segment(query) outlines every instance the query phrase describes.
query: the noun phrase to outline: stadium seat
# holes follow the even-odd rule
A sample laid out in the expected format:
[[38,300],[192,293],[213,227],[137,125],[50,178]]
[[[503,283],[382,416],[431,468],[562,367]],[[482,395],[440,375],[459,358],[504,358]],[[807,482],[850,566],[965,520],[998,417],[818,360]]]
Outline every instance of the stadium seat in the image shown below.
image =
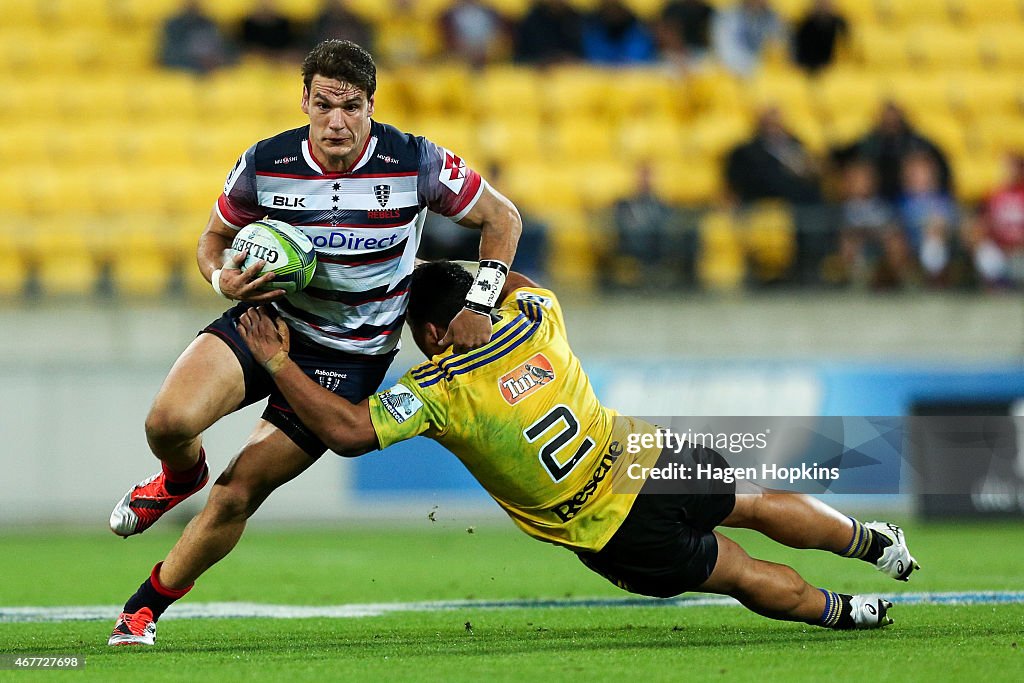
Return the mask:
[[71,296],[80,297],[92,295],[96,292],[101,272],[100,264],[95,259],[84,230],[68,230],[62,222],[58,224],[47,224],[40,227],[36,247],[39,254],[36,273],[40,287],[44,293],[54,296]]
[[952,20],[947,0],[873,0],[878,20],[882,23],[895,26],[910,26],[924,23],[941,24],[949,24]]
[[552,119],[569,116],[588,116],[597,117],[607,121],[606,117],[612,113],[610,106],[615,99],[608,89],[615,84],[613,76],[606,71],[594,67],[573,65],[558,67],[544,75],[544,96],[541,103],[542,107]]
[[970,119],[995,115],[1008,115],[1019,111],[1021,91],[1020,80],[1015,73],[1000,71],[971,70],[949,73],[951,107],[961,115]]
[[[456,63],[448,64],[412,70],[411,76],[413,80],[407,84],[407,93],[411,110],[421,116],[438,116],[443,114],[455,116],[463,116],[470,112],[471,95],[474,89],[471,85],[471,75],[467,67]],[[387,96],[386,84],[379,84],[378,89]]]
[[980,63],[981,54],[978,36],[964,27],[955,27],[947,25],[925,24],[917,24],[909,29],[907,35],[907,49],[910,63],[917,67],[936,69],[955,68],[971,68]]
[[0,232],[0,299],[14,298],[24,293],[30,272],[27,262],[14,241],[6,232]]
[[909,112],[909,119],[919,130],[929,137],[943,150],[949,155],[966,154],[967,144],[964,133],[964,126],[954,117],[946,113],[937,112],[933,113],[927,113],[923,111]]
[[144,215],[126,225],[117,242],[121,257],[110,260],[110,271],[111,281],[117,294],[132,297],[157,297],[168,293],[172,279],[181,264],[181,254],[176,251],[173,239],[167,239],[162,225],[158,221],[148,220]]
[[673,117],[682,119],[690,115],[691,104],[689,100],[688,80],[674,77],[660,69],[631,68],[617,71],[614,77],[614,97],[607,95],[608,99],[607,108],[610,115],[623,122],[634,121],[639,113],[642,118],[661,117]]
[[576,181],[563,168],[546,163],[527,163],[515,161],[507,164],[503,173],[502,192],[508,195],[514,202],[535,213],[540,214],[553,210],[575,210],[580,208],[582,204]]
[[919,112],[930,115],[949,113],[950,107],[950,88],[947,75],[943,72],[933,73],[908,70],[889,73],[883,82],[882,89],[886,99],[893,100],[909,112]]
[[981,53],[986,63],[994,65],[1002,69],[1014,69],[1018,70],[1024,67],[1024,27],[1018,24],[988,25],[980,27],[978,31],[981,42]]
[[592,227],[590,215],[580,209],[549,204],[546,208],[536,212],[537,216],[550,225],[557,225],[559,229],[549,231],[549,263],[558,265],[550,270],[556,288],[564,287],[574,292],[584,292],[593,287],[596,273],[598,250],[594,243],[595,232]]
[[877,114],[882,100],[882,91],[877,77],[861,70],[844,69],[832,69],[822,75],[821,79],[814,90],[814,95],[818,110],[827,120],[834,120],[855,114],[865,117],[872,117]]
[[616,150],[616,129],[612,121],[605,117],[570,116],[566,115],[556,120],[550,129],[551,153],[554,159],[562,161],[610,161],[614,158]]
[[736,145],[745,140],[753,133],[753,122],[747,118],[750,114],[746,109],[727,114],[725,112],[703,116],[695,120],[690,126],[684,144],[684,156],[688,158],[703,158],[715,160],[719,159]]
[[587,163],[566,169],[577,182],[577,191],[585,208],[590,210],[601,209],[627,197],[635,195],[637,188],[637,174],[634,168],[617,161],[604,161]]
[[415,123],[410,125],[409,132],[423,136],[463,158],[466,162],[472,166],[478,165],[486,155],[480,151],[478,130],[471,120],[461,117],[447,116],[449,117],[426,117],[417,119]]
[[781,72],[762,70],[746,85],[750,104],[756,108],[772,105],[776,106],[785,113],[796,111],[809,111],[812,107],[811,91],[808,78],[803,72],[792,70]]
[[956,190],[957,198],[963,202],[978,202],[993,192],[1003,180],[1003,166],[1002,159],[999,155],[979,156],[965,156],[953,157],[952,163],[954,176],[956,180]]
[[646,118],[639,121],[635,120],[622,122],[615,137],[617,141],[616,152],[629,162],[652,161],[662,158],[678,155],[683,150],[683,140],[686,133],[676,119],[661,116],[653,118]]
[[1023,18],[1021,0],[950,0],[951,13],[960,20],[976,25],[987,24],[1019,25]]
[[702,286],[714,291],[735,291],[742,286],[746,273],[746,267],[743,248],[739,233],[730,212],[724,210],[708,211],[700,221],[699,229],[700,241],[700,251],[697,264],[697,279]]
[[791,209],[783,204],[772,202],[764,202],[752,207],[742,218],[742,239],[748,255],[752,275],[760,281],[766,283],[784,279],[795,261],[796,251],[795,228]]
[[1015,115],[991,115],[977,118],[971,125],[967,133],[972,149],[975,153],[995,157],[1009,151],[1019,151],[1024,152],[1024,120]]
[[866,67],[884,72],[891,69],[899,69],[905,67],[908,61],[907,40],[906,32],[899,30],[893,30],[882,27],[861,25],[854,28],[854,49],[860,60]]
[[545,93],[542,89],[540,77],[535,70],[524,67],[502,65],[486,69],[475,82],[476,93],[474,99],[478,115],[483,118],[493,118],[502,117],[515,120],[521,117],[540,118],[540,102]]
[[542,139],[542,128],[539,119],[523,117],[517,119],[507,119],[503,118],[483,120],[476,127],[479,138],[479,151],[484,161],[491,163],[503,163],[508,160],[515,159],[521,162],[539,162],[548,153]]
[[652,181],[656,195],[667,203],[689,205],[702,205],[707,204],[718,198],[722,188],[723,179],[720,165],[711,160],[699,157],[691,160],[671,158],[656,162],[652,166]]

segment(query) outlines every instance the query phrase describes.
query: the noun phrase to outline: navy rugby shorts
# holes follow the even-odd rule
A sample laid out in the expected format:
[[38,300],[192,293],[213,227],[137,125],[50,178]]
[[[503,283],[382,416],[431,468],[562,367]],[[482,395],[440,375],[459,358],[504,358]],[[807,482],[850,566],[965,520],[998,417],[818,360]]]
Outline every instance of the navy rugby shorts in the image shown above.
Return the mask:
[[[718,556],[718,543],[713,531],[732,511],[735,505],[735,483],[725,483],[720,480],[704,480],[700,483],[690,482],[673,490],[670,481],[649,479],[641,490],[625,520],[607,544],[598,552],[578,551],[577,555],[583,564],[624,590],[643,595],[666,598],[699,588],[713,572]],[[728,467],[727,461],[716,451],[699,446],[685,449],[677,454],[667,448],[661,452],[656,466],[660,468],[676,462],[692,467],[698,464],[711,464],[716,467]]]
[[[245,395],[238,409],[270,397],[262,417],[282,431],[313,458],[318,458],[327,450],[325,445],[302,423],[278,389],[269,374],[253,357],[236,328],[240,316],[255,304],[242,302],[230,309],[200,332],[212,334],[224,341],[234,353],[244,371]],[[346,353],[318,345],[293,332],[290,337],[290,357],[309,377],[334,393],[354,403],[360,402],[379,388],[396,353],[392,352],[378,356]]]

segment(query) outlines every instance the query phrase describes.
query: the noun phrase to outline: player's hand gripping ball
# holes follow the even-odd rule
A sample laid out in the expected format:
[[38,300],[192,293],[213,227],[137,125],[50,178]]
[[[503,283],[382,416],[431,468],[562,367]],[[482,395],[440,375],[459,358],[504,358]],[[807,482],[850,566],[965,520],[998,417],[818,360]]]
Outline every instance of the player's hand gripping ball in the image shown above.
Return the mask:
[[267,262],[259,275],[273,271],[276,277],[261,288],[268,290],[282,289],[290,294],[300,291],[310,283],[316,267],[316,254],[311,240],[302,232],[289,224],[274,219],[263,219],[247,225],[237,233],[227,254],[229,262],[231,257],[244,251],[249,252],[241,267],[243,271],[260,260]]

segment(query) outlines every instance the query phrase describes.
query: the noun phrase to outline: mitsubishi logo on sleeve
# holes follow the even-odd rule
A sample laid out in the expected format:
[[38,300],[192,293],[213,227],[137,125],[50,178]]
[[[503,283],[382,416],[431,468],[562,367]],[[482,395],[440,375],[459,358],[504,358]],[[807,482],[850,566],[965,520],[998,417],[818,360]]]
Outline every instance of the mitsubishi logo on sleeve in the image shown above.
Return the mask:
[[391,186],[387,184],[374,185],[374,193],[377,200],[381,207],[385,208],[388,203],[391,191]]
[[458,195],[461,191],[466,178],[466,164],[460,157],[445,149],[443,150],[444,157],[444,161],[438,177],[439,181],[454,193]]

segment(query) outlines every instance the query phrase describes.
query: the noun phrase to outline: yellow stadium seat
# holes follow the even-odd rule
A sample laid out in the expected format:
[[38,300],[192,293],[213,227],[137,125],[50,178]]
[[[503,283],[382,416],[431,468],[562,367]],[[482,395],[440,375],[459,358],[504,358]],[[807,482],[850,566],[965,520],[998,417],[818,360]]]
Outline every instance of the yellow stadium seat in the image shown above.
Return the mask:
[[880,22],[891,25],[906,26],[924,23],[933,23],[937,24],[950,23],[952,19],[949,6],[946,0],[874,0],[877,16]]
[[878,78],[861,70],[835,69],[824,74],[814,92],[819,110],[829,120],[848,117],[853,114],[865,116],[875,116],[882,102],[882,93]]
[[974,24],[999,24],[1008,25],[1019,24],[1023,18],[1021,0],[950,0],[951,13],[960,20]]
[[979,64],[981,57],[979,38],[974,32],[964,28],[945,25],[919,24],[909,29],[907,36],[907,47],[910,63],[918,67],[935,68],[970,68]]
[[609,100],[615,97],[611,89],[614,85],[614,78],[606,71],[587,66],[563,66],[554,69],[544,75],[544,96],[541,104],[552,118],[563,116],[586,116],[603,117],[609,113]]
[[985,62],[1005,70],[1013,69],[1018,70],[1024,66],[1024,27],[1018,24],[987,25],[980,27],[978,32],[981,40],[981,52]]
[[972,142],[972,148],[980,154],[987,154],[991,156],[996,156],[1009,151],[1024,152],[1024,121],[1020,116],[1006,115],[996,115],[977,118],[971,125],[968,132],[969,138]]
[[840,13],[844,16],[851,25],[861,25],[876,24],[879,20],[875,3],[870,0],[836,0],[835,4]]
[[742,239],[745,244],[753,276],[762,282],[777,281],[785,276],[794,263],[796,254],[795,226],[791,209],[785,203],[765,202],[752,207],[742,218]]
[[294,21],[305,22],[310,22],[318,15],[324,4],[321,0],[277,0],[276,4],[279,10]]
[[882,87],[886,99],[897,101],[906,111],[929,114],[948,113],[950,106],[950,86],[946,74],[942,72],[932,73],[906,70],[888,74]]
[[565,116],[554,122],[550,131],[552,146],[551,153],[554,159],[560,161],[610,161],[614,159],[615,151],[615,137],[616,129],[608,119],[578,116]]
[[547,154],[542,138],[542,128],[539,119],[524,118],[518,119],[491,119],[482,121],[478,126],[479,150],[484,160],[493,163],[503,163],[508,160],[516,160],[522,162],[538,162]]
[[37,241],[39,255],[36,274],[42,290],[45,294],[53,296],[71,296],[80,297],[95,294],[101,272],[99,264],[90,250],[85,230],[80,226],[69,227],[67,222],[40,226]]
[[716,111],[734,111],[745,108],[747,104],[746,84],[732,74],[720,68],[710,68],[693,74],[689,82],[690,94],[694,109],[699,112]]
[[811,151],[816,154],[823,154],[827,152],[827,140],[825,128],[819,117],[808,111],[791,111],[786,114],[784,121],[787,128],[797,138]]
[[562,168],[543,163],[524,163],[515,161],[508,163],[503,170],[501,191],[519,206],[539,214],[554,210],[580,209],[582,205],[582,199],[578,191],[576,179]]
[[570,166],[566,169],[577,182],[577,189],[584,207],[592,210],[606,207],[622,199],[635,194],[637,189],[637,174],[634,168],[618,162],[604,161]]
[[954,157],[952,161],[953,171],[956,182],[956,193],[959,200],[963,202],[975,202],[979,201],[994,191],[1003,181],[1003,172],[1002,157],[996,156],[966,156]]
[[703,287],[716,291],[735,291],[742,286],[746,273],[746,266],[743,248],[738,229],[730,212],[726,211],[710,211],[702,217],[699,227],[700,241],[700,252],[697,265],[697,278]]
[[251,12],[256,3],[256,0],[214,0],[209,2],[204,3],[204,8],[209,15],[215,20],[225,26],[230,28],[235,29],[240,25],[242,19]]
[[579,208],[550,205],[545,209],[537,211],[538,217],[550,226],[549,262],[558,265],[551,274],[557,287],[571,288],[574,292],[584,292],[593,286],[596,273],[598,250],[594,244],[596,232],[591,225],[590,215]]
[[913,125],[930,138],[942,149],[948,154],[966,154],[967,146],[963,124],[947,113],[926,113],[922,111],[908,112],[908,116]]
[[832,117],[823,125],[823,130],[827,144],[831,147],[842,147],[853,143],[867,133],[875,123],[876,112],[859,111],[844,115],[840,114]]
[[607,81],[605,97],[609,114],[624,122],[634,120],[639,116],[644,118],[659,117],[672,117],[681,118],[689,115],[690,109],[687,80],[671,76],[661,69],[630,68],[617,71]]
[[115,289],[119,294],[135,297],[156,297],[167,293],[174,274],[181,264],[181,255],[175,249],[174,241],[167,238],[167,230],[159,221],[142,214],[132,221],[126,222],[118,240],[118,252],[110,261],[110,276]]
[[771,105],[778,106],[783,112],[797,111],[806,111],[812,108],[811,92],[808,77],[802,72],[794,70],[783,72],[762,71],[753,78],[748,85],[749,101],[754,107],[761,107]]
[[1021,91],[1020,79],[1013,73],[977,70],[950,73],[951,106],[958,112],[971,118],[1013,113],[1019,110]]
[[532,0],[489,0],[487,4],[495,9],[508,19],[515,20],[521,19],[532,5]]
[[903,68],[907,64],[908,54],[905,32],[882,27],[862,25],[854,28],[854,50],[863,64],[870,69],[883,72],[893,69]]
[[706,159],[697,158],[692,160],[673,159],[655,162],[652,166],[652,183],[655,194],[668,203],[691,205],[699,205],[711,202],[721,194],[723,182],[721,166]]
[[683,152],[684,126],[675,119],[661,116],[656,118],[627,121],[620,124],[616,137],[617,143],[617,153],[630,162],[677,158]]
[[739,143],[749,139],[754,130],[753,123],[749,118],[751,112],[744,110],[728,113],[723,112],[700,117],[686,127],[684,139],[684,158],[703,158],[717,161]]
[[540,101],[545,95],[541,85],[541,77],[536,70],[524,67],[512,66],[496,66],[486,69],[474,83],[476,91],[474,100],[479,116],[492,118],[499,117],[515,119],[521,117],[540,118]]
[[[415,82],[409,84],[408,92],[410,99],[409,106],[419,115],[435,115],[445,113],[459,115],[466,113],[470,110],[470,99],[473,89],[468,68],[461,64],[453,63],[417,70]],[[381,84],[378,89],[386,93],[386,85]]]
[[0,298],[13,298],[23,293],[30,273],[29,265],[24,255],[18,247],[18,243],[4,230],[0,235]]

